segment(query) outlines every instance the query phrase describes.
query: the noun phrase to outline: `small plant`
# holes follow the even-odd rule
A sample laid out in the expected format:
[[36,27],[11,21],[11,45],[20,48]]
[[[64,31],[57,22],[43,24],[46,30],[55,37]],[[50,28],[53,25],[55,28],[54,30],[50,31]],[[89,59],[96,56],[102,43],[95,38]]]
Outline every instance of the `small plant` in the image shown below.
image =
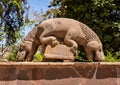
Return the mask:
[[43,55],[38,52],[34,55],[34,61],[42,61],[43,59]]
[[107,62],[118,62],[119,61],[115,55],[114,57],[112,53],[111,55],[111,53],[107,51],[107,54],[104,61]]
[[15,51],[12,51],[12,54],[11,52],[8,58],[9,61],[16,61],[16,59],[17,51],[13,50]]
[[10,61],[16,61],[17,51],[18,53],[17,46],[12,46],[12,48],[10,54],[7,59]]

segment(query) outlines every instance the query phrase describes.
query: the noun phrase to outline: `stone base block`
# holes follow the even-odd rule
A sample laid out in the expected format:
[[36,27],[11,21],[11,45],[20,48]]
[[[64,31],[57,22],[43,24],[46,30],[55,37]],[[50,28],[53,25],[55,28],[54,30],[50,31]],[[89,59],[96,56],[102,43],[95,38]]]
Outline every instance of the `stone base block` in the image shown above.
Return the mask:
[[120,63],[93,63],[86,63],[86,62],[81,63],[69,62],[70,63],[62,62],[25,62],[21,62],[15,63],[9,62],[7,63],[0,63],[0,85],[120,85]]
[[70,48],[65,45],[60,44],[58,45],[57,45],[53,47],[50,45],[47,46],[44,54],[44,59],[55,59],[68,60],[74,60],[74,56],[72,52],[71,53]]

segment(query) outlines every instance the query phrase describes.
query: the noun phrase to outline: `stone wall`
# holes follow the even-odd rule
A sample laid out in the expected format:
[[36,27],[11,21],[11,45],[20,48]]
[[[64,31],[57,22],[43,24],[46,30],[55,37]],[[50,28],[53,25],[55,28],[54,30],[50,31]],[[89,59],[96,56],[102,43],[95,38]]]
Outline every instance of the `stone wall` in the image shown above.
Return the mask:
[[11,62],[6,63],[2,62],[1,64],[0,62],[0,85],[120,85],[120,63],[103,63],[105,62],[97,63],[85,63],[87,62],[81,63],[71,63],[53,62],[19,62],[15,63]]

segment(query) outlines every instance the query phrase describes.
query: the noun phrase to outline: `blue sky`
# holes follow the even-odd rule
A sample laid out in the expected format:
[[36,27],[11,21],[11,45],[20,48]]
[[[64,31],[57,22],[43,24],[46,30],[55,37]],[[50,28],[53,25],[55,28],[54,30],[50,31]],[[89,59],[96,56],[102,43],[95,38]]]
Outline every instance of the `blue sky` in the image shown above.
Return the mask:
[[44,12],[45,11],[48,9],[48,5],[50,5],[50,1],[53,1],[51,0],[27,0],[29,5],[30,5],[30,10],[42,11],[41,10],[42,8]]
[[[43,12],[47,11],[49,9],[48,6],[49,4],[50,6],[50,1],[53,1],[51,0],[27,0],[29,7],[30,5],[29,16],[30,20],[32,16],[31,13],[32,9],[34,11],[41,12],[41,8],[43,11]],[[31,27],[26,27],[25,30],[24,34],[25,32],[25,37],[28,33],[28,32],[32,30],[33,26],[29,26]]]
[[[34,11],[42,12],[41,11],[42,8],[44,13],[48,8],[48,5],[50,5],[50,2],[53,0],[27,0],[27,1],[30,6],[29,16],[31,16],[32,17],[30,12],[33,10]],[[24,33],[25,31],[25,37],[28,33],[32,28],[32,25],[31,27],[26,27]],[[1,45],[2,41],[1,43],[0,41],[0,47]]]

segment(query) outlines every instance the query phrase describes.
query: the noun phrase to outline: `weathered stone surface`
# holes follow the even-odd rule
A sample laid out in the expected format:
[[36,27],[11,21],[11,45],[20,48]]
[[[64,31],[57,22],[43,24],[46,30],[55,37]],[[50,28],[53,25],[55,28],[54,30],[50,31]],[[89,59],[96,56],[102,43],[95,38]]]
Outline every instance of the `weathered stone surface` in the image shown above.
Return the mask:
[[15,63],[7,63],[3,62],[5,63],[0,63],[0,85],[120,85],[120,63],[84,63],[64,63],[57,62],[55,63],[46,62],[36,63],[31,62]]
[[50,45],[47,46],[44,54],[44,58],[47,59],[58,59],[67,60],[65,59],[70,60],[74,60],[74,56],[72,52],[70,51],[70,47],[69,47],[65,45],[59,44],[53,47]]
[[[85,51],[87,55],[88,60],[101,61],[105,60],[104,59],[104,54],[101,41],[100,40],[96,33],[86,25],[76,20],[68,18],[52,18],[54,19],[49,19],[45,20],[38,25],[38,26],[33,29],[28,34],[24,39],[20,46],[19,51],[17,55],[17,60],[20,61],[22,60],[27,61],[32,61],[33,59],[33,57],[37,50],[39,46],[44,46],[49,45],[47,44],[54,46],[52,45],[62,44],[58,42],[61,41],[62,41],[64,45],[70,46],[71,51],[74,55],[75,57],[78,53],[78,46],[82,45],[85,50]],[[65,49],[59,50],[60,49],[55,49],[58,54],[57,55],[54,54],[50,55],[52,54],[47,55],[47,57],[51,58],[52,55],[52,59],[58,57],[60,60],[62,53],[58,52],[61,51],[64,53],[67,51],[63,52],[62,50],[64,50]],[[23,53],[24,50],[26,53],[25,57]],[[60,56],[58,55],[60,53]],[[68,52],[67,54],[69,54]],[[67,57],[66,58],[67,60]],[[69,60],[69,57],[68,58]]]

